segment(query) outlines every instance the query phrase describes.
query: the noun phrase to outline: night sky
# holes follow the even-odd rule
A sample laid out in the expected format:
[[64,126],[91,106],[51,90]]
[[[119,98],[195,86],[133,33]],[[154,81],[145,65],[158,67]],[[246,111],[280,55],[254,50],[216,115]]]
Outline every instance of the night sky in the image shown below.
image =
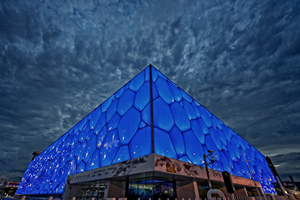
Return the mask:
[[289,180],[287,175],[292,175],[296,181],[300,181],[300,0],[229,0],[135,1],[103,1],[89,0],[81,1],[39,0],[26,1],[0,0],[0,174],[4,174],[12,181],[20,181],[34,151],[42,151],[147,66],[151,64],[159,70],[266,156],[271,158],[283,180]]

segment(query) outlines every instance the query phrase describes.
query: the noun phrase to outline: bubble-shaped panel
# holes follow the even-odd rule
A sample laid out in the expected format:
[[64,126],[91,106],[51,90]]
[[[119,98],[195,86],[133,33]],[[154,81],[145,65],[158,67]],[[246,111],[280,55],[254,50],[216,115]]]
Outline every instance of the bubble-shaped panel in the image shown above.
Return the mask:
[[222,145],[221,140],[219,134],[215,128],[213,127],[212,127],[208,130],[210,131],[210,135],[212,138],[214,142],[218,149],[222,149]]
[[186,112],[190,120],[195,119],[197,119],[197,116],[194,109],[192,105],[184,99],[182,100],[184,108],[184,109]]
[[204,152],[202,146],[200,142],[193,132],[192,131],[188,131],[183,134],[184,135],[184,139],[186,148],[187,155],[192,162],[193,163],[201,166],[202,165],[204,164],[203,156]]
[[114,160],[113,163],[116,163],[128,160],[130,159],[129,149],[127,145],[123,146],[121,146],[118,151]]
[[174,147],[169,135],[167,132],[160,130],[156,128],[154,128],[154,137],[155,153],[172,158],[177,158],[177,155],[174,149]]
[[116,98],[119,98],[123,93],[125,89],[124,85],[122,88],[117,91],[114,95]]
[[106,115],[106,120],[109,121],[113,116],[116,112],[118,103],[118,100],[117,99],[113,101],[108,109],[107,108]]
[[162,129],[166,131],[170,131],[174,125],[174,123],[171,111],[169,105],[164,101],[160,98],[157,98],[153,103],[153,112],[154,126],[155,126]]
[[211,135],[206,135],[205,138],[206,142],[205,143],[208,150],[213,150],[214,152],[213,154],[215,158],[215,160],[219,161],[220,159],[219,155],[219,151],[212,138]]
[[149,125],[151,124],[151,108],[150,103],[149,103],[142,112],[142,120]]
[[100,166],[100,161],[99,159],[100,153],[98,148],[93,154],[89,160],[86,165],[86,170],[93,170],[91,169],[99,168]]
[[146,127],[147,125],[145,122],[141,121],[139,127],[140,129]]
[[100,132],[98,134],[97,141],[98,139],[97,145],[99,149],[101,147],[99,146],[98,146],[100,141],[101,144],[99,145],[101,145],[107,133],[107,126],[104,126]]
[[180,102],[182,98],[182,96],[178,88],[175,84],[170,81],[168,83],[174,98],[177,102]]
[[190,121],[185,111],[181,105],[179,103],[175,102],[171,105],[171,109],[175,122],[176,126],[182,131],[186,131],[191,128]]
[[137,91],[136,96],[134,103],[135,108],[136,108],[140,111],[142,111],[145,107],[150,101],[150,84],[151,83],[147,82],[143,84],[141,88]]
[[121,116],[131,108],[133,104],[135,96],[135,93],[134,92],[130,90],[126,90],[121,96],[119,100],[119,102],[117,110],[118,112]]
[[192,129],[193,131],[199,140],[202,144],[205,144],[205,136],[203,132],[203,130],[199,122],[197,121],[199,120],[193,120],[191,121]]
[[108,131],[111,131],[115,129],[115,127],[116,129],[118,125],[120,120],[120,116],[116,113],[108,123],[108,127],[107,125]]
[[[94,132],[91,130],[89,130],[85,138],[85,140],[89,141],[89,140],[93,134]],[[62,150],[64,148],[63,146]]]
[[212,125],[212,120],[209,115],[207,110],[203,107],[202,106],[199,108],[201,115],[201,117],[207,127],[211,127]]
[[223,152],[221,151],[219,152],[220,158],[220,162],[221,160],[220,164],[221,163],[224,170],[229,172],[230,173],[232,172],[232,168],[233,168],[232,164],[230,164],[230,163],[227,159],[227,158]]
[[230,142],[228,142],[227,145],[231,147],[229,148],[227,148],[229,155],[231,158],[231,160],[236,161],[237,161],[238,158],[237,157],[235,152],[236,148],[235,144],[233,144]]
[[198,120],[200,127],[202,131],[205,135],[208,134],[209,134],[209,128],[207,127],[202,119],[203,118],[199,118],[196,120]]
[[121,144],[128,144],[138,129],[139,124],[141,119],[140,117],[140,113],[134,108],[132,108],[122,117],[118,126],[118,130]]
[[[79,122],[73,127],[74,132],[78,132],[79,130],[79,132],[82,131],[82,130],[86,123],[88,119],[86,116],[84,119],[83,119]],[[61,140],[57,140],[57,142],[61,142]]]
[[90,129],[94,129],[97,123],[102,112],[102,109],[100,105],[99,107],[98,107],[91,113],[89,119],[90,117]]
[[189,156],[185,155],[180,158],[178,159],[180,160],[188,163],[192,163],[192,161],[187,157]]
[[177,156],[180,157],[184,155],[185,153],[185,146],[183,136],[181,131],[175,126],[174,127],[170,132],[170,136],[173,143],[175,149],[177,153]]
[[129,88],[135,92],[139,90],[139,89],[142,85],[144,82],[144,71],[143,71],[140,73],[130,81],[129,86]]
[[218,128],[222,130],[222,122],[213,115],[212,116],[212,121],[215,128]]
[[197,118],[200,118],[201,116],[199,108],[199,106],[198,106],[196,101],[194,99],[192,103],[192,104],[194,111],[196,114]]
[[226,159],[228,163],[228,167],[230,167],[232,171],[233,167],[234,169],[233,162],[233,161],[230,156],[228,152],[229,151],[223,150],[222,153],[224,155],[220,155],[222,156],[220,157],[225,156]]
[[149,66],[144,70],[145,78],[145,82],[150,81],[150,67]]
[[100,116],[98,121],[94,129],[94,131],[97,135],[98,133],[102,128],[103,130],[103,128],[106,123],[106,118],[105,113],[102,113]]
[[192,103],[192,99],[187,93],[180,89],[179,89],[181,93],[182,97],[190,103]]
[[86,164],[96,149],[96,144],[97,136],[93,134],[87,144],[86,148],[84,152],[84,157],[83,159]]
[[157,71],[159,70],[155,70],[153,67],[152,70],[152,81],[155,82],[158,77]]
[[[77,140],[81,143],[83,143],[89,131],[89,126],[90,128],[89,122],[88,120],[82,131],[80,135],[79,136],[79,140]],[[57,146],[57,152],[60,148],[59,147],[60,145]],[[60,141],[63,142],[63,141],[64,140]]]
[[[85,141],[84,143],[80,144],[79,144],[81,148],[78,148],[76,153],[77,157],[77,163],[81,162],[82,158],[83,159],[85,153],[86,143],[88,142]],[[56,167],[58,167],[57,165]]]
[[222,164],[218,161],[215,161],[212,165],[214,170],[223,171],[224,171]]
[[114,95],[112,95],[112,96],[107,99],[107,100],[103,102],[101,108],[102,106],[102,112],[105,112],[110,105],[114,97]]
[[84,172],[85,170],[85,164],[82,160],[77,167],[77,173]]
[[113,130],[113,131],[108,133],[103,142],[103,143],[100,148],[100,163],[102,167],[105,166],[112,164],[113,158],[114,160],[115,155],[118,150],[119,144],[120,143],[117,130]]
[[151,154],[151,127],[148,126],[144,128],[139,130],[135,135],[129,145],[131,159],[136,158],[146,155]]
[[174,99],[171,91],[167,82],[168,81],[166,81],[159,77],[156,82],[155,84],[157,89],[160,96],[164,101],[170,105],[170,104],[174,102]]
[[163,80],[168,80],[168,78],[159,71],[158,70],[156,71],[159,77],[165,79]]
[[222,127],[223,129],[218,131],[219,133],[220,139],[222,143],[222,147],[227,149],[226,145],[227,143],[226,134],[228,134],[227,130],[224,126]]
[[155,100],[159,95],[156,87],[154,83],[152,83],[152,92],[153,100]]

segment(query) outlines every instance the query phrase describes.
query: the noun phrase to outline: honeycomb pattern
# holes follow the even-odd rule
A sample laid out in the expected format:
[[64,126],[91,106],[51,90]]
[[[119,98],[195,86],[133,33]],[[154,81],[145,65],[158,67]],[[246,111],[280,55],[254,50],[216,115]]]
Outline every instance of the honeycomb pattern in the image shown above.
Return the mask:
[[151,147],[150,86],[150,68],[148,67],[129,82],[73,127],[44,151],[35,159],[29,165],[24,175],[17,191],[17,194],[62,194],[64,189],[68,175],[82,172],[105,166],[146,155],[151,154]]
[[207,150],[214,150],[215,163],[208,167],[220,171],[227,171],[232,174],[250,179],[251,176],[242,152],[244,152],[254,179],[260,182],[264,191],[270,193],[276,194],[272,182],[276,182],[270,169],[269,168],[264,156],[252,146],[196,101],[153,67],[152,73],[154,133],[155,153],[194,164],[204,166],[203,154],[208,154]]
[[210,168],[221,171],[225,170],[235,175],[250,178],[250,174],[241,152],[244,152],[255,180],[259,181],[263,188],[264,192],[275,193],[272,184],[275,180],[268,166],[264,156],[217,118],[157,70],[150,65],[73,127],[44,151],[28,165],[16,194],[62,194],[64,189],[68,175],[86,171],[146,155],[151,154],[151,116],[150,95],[150,66],[152,72],[153,119],[154,131],[154,147],[155,153],[202,166],[204,166],[203,155],[209,149],[213,149],[216,161]]

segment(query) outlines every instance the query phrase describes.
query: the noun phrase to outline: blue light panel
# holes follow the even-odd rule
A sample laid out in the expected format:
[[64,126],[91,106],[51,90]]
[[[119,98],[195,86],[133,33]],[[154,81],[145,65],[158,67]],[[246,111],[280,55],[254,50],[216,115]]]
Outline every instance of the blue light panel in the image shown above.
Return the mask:
[[[151,154],[151,117],[150,94],[150,65],[68,131],[60,138],[51,145],[29,164],[16,193],[17,194],[62,194],[65,186],[68,175],[85,171],[105,166],[146,155]],[[216,161],[210,168],[221,171],[225,170],[235,175],[250,178],[250,174],[242,154],[243,150],[255,180],[261,183],[264,192],[275,193],[272,184],[275,180],[263,155],[207,110],[152,66],[152,84],[154,131],[154,143],[155,153],[198,165],[204,166],[203,155],[209,149],[213,149]]]
[[30,163],[24,175],[16,193],[21,194],[62,194],[66,183],[67,176],[73,174],[109,165],[145,155],[151,154],[151,131],[150,124],[151,120],[150,113],[150,71],[148,66],[145,70],[140,73],[88,115],[62,136]]
[[[158,111],[163,107],[163,110],[168,111],[167,104],[171,111],[170,119],[162,119],[165,121],[162,125],[158,123],[154,123],[154,128],[169,132],[173,145],[169,145],[162,147],[166,143],[162,142],[156,142],[160,139],[155,139],[155,153],[199,165],[204,167],[203,155],[209,149],[214,150],[214,155],[216,162],[212,165],[212,169],[221,171],[226,170],[235,175],[241,176],[250,179],[250,174],[242,153],[243,150],[249,163],[251,163],[250,168],[255,180],[260,182],[264,191],[275,194],[275,190],[271,182],[276,182],[273,175],[268,166],[264,156],[216,117],[207,110],[181,89],[154,68],[152,68],[152,80],[158,91],[158,95],[152,95],[155,103],[158,99],[160,104],[154,104],[153,112],[154,122],[161,120],[162,116],[169,112],[162,113]],[[170,152],[176,152],[176,155],[171,156]],[[171,123],[174,119],[174,124],[171,128]]]

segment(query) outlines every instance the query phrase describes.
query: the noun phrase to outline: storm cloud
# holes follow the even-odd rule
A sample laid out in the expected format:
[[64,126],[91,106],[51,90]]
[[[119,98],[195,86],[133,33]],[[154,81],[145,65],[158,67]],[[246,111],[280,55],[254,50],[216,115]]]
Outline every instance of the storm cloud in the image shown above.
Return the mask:
[[0,173],[8,176],[11,181],[19,181],[31,159],[33,151],[42,151],[149,64],[153,65],[261,152],[272,159],[283,179],[287,180],[287,175],[292,175],[296,181],[300,181],[300,167],[294,164],[299,162],[300,144],[300,2],[296,0],[260,1],[227,0],[181,1],[98,1],[94,0],[76,1],[45,0],[41,1],[17,1],[1,0],[0,5],[0,131]]

